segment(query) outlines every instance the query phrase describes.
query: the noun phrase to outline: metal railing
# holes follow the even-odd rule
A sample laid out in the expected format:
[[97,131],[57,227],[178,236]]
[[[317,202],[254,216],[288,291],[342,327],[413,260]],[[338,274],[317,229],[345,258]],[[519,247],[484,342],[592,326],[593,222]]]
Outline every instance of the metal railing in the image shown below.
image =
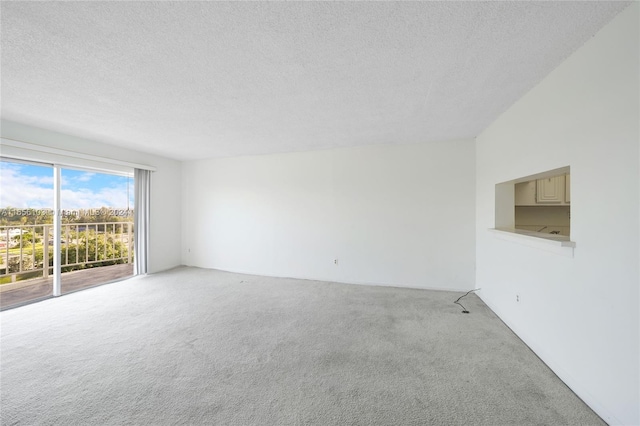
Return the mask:
[[[94,222],[92,223],[82,223],[62,224],[60,235],[61,250],[60,254],[62,272],[121,263],[131,263],[133,256],[133,222]],[[53,261],[53,225],[48,224],[40,225],[24,225],[0,226],[0,283],[10,282],[38,277],[47,277],[52,273]]]

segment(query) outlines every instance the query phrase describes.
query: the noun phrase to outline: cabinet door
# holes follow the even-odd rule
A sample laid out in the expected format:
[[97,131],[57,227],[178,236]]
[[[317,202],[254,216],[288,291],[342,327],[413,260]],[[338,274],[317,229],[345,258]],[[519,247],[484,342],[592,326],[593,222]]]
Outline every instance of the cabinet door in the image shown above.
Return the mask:
[[565,203],[570,203],[570,175],[568,174],[566,175],[565,176]]
[[529,181],[515,184],[515,206],[529,206],[536,205],[536,181]]
[[537,180],[536,193],[536,200],[538,204],[560,204],[564,202],[565,182],[564,175],[549,178],[539,179]]

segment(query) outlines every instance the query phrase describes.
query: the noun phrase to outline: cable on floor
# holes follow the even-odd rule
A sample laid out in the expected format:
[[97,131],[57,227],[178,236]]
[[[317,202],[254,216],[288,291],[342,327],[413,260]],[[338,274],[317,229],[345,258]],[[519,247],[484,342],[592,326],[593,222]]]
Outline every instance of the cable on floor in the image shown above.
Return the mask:
[[478,289],[474,289],[469,291],[454,301],[453,303],[457,304],[463,308],[462,313],[468,314],[470,312],[460,303],[459,302],[460,300],[468,295],[473,292],[475,292],[481,290],[479,287]]

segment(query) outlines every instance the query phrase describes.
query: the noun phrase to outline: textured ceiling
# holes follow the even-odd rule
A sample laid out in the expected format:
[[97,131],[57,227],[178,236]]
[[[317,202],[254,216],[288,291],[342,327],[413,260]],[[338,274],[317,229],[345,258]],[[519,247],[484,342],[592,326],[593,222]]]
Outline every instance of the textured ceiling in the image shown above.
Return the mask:
[[1,105],[3,118],[178,159],[299,151],[380,143],[411,143],[474,137],[617,14],[629,2],[6,2],[1,3]]

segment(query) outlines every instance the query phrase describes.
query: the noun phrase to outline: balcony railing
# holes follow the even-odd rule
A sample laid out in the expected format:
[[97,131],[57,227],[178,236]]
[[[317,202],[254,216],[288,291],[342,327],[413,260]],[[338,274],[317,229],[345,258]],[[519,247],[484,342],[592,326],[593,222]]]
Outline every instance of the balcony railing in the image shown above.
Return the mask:
[[[121,263],[131,263],[133,258],[133,222],[96,222],[94,223],[84,223],[62,224],[60,235],[61,250],[60,252],[62,272]],[[0,226],[0,284],[38,277],[47,277],[52,273],[53,261],[53,225],[49,224],[35,225]]]

